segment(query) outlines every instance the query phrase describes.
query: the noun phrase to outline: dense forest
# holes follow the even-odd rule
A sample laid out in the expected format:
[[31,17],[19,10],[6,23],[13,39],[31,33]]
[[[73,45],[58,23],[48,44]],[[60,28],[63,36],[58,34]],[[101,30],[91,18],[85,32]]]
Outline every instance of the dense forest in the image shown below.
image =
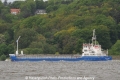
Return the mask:
[[[20,40],[19,41],[19,54],[21,49],[22,51],[23,49],[24,54],[59,54],[74,54],[78,53],[81,54],[82,44],[85,43],[91,42],[92,32],[93,29],[96,29],[97,42],[102,45],[103,50],[104,49],[109,49],[109,54],[114,55],[120,55],[120,4],[120,0],[49,0],[44,2],[43,0],[35,0],[15,1],[12,3],[8,3],[7,0],[6,0],[2,3],[0,0],[0,59],[3,60],[8,57],[10,53],[11,54],[15,53],[16,49],[16,41],[19,36],[21,36]],[[20,13],[16,15],[11,14],[9,10],[13,8],[14,9],[20,9]],[[38,9],[45,9],[47,14],[37,14],[36,16],[35,11]]]

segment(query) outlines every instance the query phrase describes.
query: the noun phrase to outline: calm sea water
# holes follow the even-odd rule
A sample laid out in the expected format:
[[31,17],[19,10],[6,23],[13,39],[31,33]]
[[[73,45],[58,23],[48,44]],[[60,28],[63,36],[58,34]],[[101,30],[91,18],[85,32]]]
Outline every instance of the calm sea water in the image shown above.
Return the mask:
[[90,62],[81,61],[77,62],[63,62],[65,61],[57,62],[49,62],[45,61],[41,62],[16,62],[0,61],[0,80],[120,80],[120,60],[114,60],[110,61],[106,61]]

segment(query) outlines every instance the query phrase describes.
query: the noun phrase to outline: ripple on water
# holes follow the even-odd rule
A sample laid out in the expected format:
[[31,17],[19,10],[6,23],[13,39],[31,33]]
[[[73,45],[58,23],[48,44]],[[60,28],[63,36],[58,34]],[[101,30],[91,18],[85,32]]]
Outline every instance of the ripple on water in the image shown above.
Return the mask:
[[46,77],[52,76],[56,77],[59,76],[70,77],[68,76],[73,77],[84,77],[82,76],[91,77],[95,77],[95,80],[120,80],[120,61],[118,60],[113,60],[111,61],[106,61],[90,62],[81,61],[79,62],[63,62],[65,61],[57,62],[49,62],[45,61],[41,62],[10,62],[0,61],[0,79],[3,80],[25,80],[25,76],[42,77],[48,76]]

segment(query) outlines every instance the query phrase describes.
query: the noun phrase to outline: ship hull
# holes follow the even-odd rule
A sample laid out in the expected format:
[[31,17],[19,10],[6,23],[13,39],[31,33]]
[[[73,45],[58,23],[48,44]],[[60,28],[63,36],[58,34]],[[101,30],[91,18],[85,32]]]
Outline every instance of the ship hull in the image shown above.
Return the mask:
[[73,57],[69,58],[58,58],[52,57],[54,58],[49,58],[35,57],[29,57],[31,58],[27,57],[18,57],[13,55],[11,56],[10,57],[11,61],[105,61],[112,60],[112,57],[108,56],[87,56],[79,57],[75,58],[77,57],[71,58]]
[[85,61],[105,61],[112,60],[112,57],[110,56],[84,56],[81,58]]

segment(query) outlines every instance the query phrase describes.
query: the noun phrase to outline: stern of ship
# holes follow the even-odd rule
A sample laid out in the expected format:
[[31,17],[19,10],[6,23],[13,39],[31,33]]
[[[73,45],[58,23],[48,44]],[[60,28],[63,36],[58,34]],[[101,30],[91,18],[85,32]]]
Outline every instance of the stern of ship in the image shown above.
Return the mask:
[[9,54],[11,61],[15,61],[16,59],[16,55],[14,54]]

